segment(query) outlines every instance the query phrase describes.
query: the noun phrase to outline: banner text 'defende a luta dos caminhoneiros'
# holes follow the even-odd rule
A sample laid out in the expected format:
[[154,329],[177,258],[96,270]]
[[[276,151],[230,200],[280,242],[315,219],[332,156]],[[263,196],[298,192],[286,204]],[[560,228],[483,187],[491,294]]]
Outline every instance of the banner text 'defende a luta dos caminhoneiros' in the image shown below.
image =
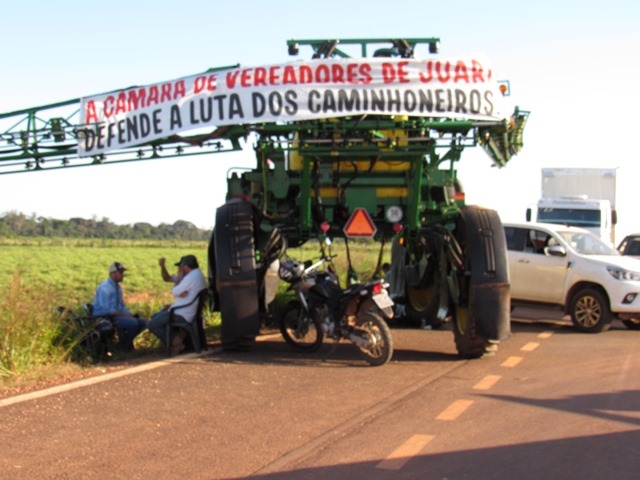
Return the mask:
[[79,143],[80,156],[90,156],[132,146],[176,134],[206,127],[271,122],[285,122],[367,114],[501,120],[507,117],[501,107],[501,95],[487,62],[478,58],[457,58],[432,60],[386,59],[350,59],[316,60],[247,68],[236,68],[186,77],[170,81],[83,98],[81,104],[81,122],[85,127],[85,134]]

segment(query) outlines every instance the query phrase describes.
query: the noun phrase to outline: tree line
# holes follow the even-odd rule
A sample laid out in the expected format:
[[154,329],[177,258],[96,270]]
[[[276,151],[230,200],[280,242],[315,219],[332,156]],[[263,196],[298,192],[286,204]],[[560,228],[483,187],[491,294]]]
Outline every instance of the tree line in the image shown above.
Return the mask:
[[143,222],[126,225],[117,225],[105,217],[99,220],[95,217],[90,219],[78,218],[71,218],[67,220],[62,220],[42,217],[35,214],[28,216],[20,212],[13,211],[4,213],[0,218],[0,237],[57,237],[74,238],[131,239],[183,240],[196,241],[208,241],[212,230],[204,230],[197,227],[191,222],[179,220],[172,224],[162,223],[156,226]]

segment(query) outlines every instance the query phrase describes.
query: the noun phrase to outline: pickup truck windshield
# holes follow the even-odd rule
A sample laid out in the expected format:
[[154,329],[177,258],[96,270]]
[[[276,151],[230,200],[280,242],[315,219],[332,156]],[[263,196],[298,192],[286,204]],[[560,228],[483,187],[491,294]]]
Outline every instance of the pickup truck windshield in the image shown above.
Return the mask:
[[565,242],[579,254],[588,255],[605,255],[620,256],[619,252],[604,242],[594,235],[587,233],[580,233],[565,231],[557,232]]

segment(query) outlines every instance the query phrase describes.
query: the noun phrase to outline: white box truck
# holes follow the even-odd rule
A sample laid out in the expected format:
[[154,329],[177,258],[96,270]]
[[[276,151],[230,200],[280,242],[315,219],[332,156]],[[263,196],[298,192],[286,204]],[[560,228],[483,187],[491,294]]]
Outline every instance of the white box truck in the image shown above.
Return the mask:
[[568,225],[581,227],[591,231],[605,241],[615,246],[615,226],[617,222],[616,203],[616,168],[542,168],[541,196],[534,207],[527,208],[526,217],[527,221],[533,221]]

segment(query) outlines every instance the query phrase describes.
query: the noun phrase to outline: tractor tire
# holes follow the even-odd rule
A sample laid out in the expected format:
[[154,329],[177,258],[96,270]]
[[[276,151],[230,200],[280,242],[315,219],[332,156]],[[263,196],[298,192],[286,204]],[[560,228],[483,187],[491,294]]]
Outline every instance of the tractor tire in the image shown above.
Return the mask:
[[209,296],[210,301],[209,306],[211,312],[220,312],[220,302],[218,292],[216,288],[217,282],[217,268],[215,258],[215,227],[210,237],[207,253],[208,255],[208,283],[210,295]]
[[221,314],[221,342],[224,350],[248,350],[252,348],[260,329],[259,292],[256,273],[253,210],[249,203],[240,199],[233,199],[217,209],[215,227],[213,232],[215,259],[209,263],[215,266],[215,288]]
[[456,347],[459,355],[464,358],[479,358],[495,354],[500,341],[508,338],[510,331],[510,291],[506,242],[502,224],[496,211],[474,206],[467,206],[462,208],[456,227],[455,236],[463,252],[466,273],[458,282],[458,297],[451,308],[453,328]]
[[[405,313],[406,317],[410,324],[424,328],[441,329],[446,319],[437,318],[441,305],[441,289],[446,287],[446,271],[439,265],[436,266],[428,266],[421,279],[419,286],[413,286],[407,285],[405,289],[406,304]],[[464,193],[464,189],[460,181],[457,178],[454,182],[454,189],[456,193]]]
[[406,266],[410,264],[409,253],[396,237],[392,243],[391,252],[391,263],[389,271],[384,278],[390,285],[389,291],[397,306],[395,310],[397,314],[394,320],[395,324],[405,324],[412,327],[429,328],[440,328],[444,322],[436,317],[440,306],[440,288],[442,284],[442,273],[438,267],[427,264],[423,271],[414,264],[409,274]]
[[440,290],[443,279],[443,273],[438,271],[433,272],[427,271],[424,276],[419,287],[406,286],[405,294],[406,302],[405,313],[407,321],[414,327],[440,329],[443,325],[443,320],[438,318],[438,313],[440,306]]

